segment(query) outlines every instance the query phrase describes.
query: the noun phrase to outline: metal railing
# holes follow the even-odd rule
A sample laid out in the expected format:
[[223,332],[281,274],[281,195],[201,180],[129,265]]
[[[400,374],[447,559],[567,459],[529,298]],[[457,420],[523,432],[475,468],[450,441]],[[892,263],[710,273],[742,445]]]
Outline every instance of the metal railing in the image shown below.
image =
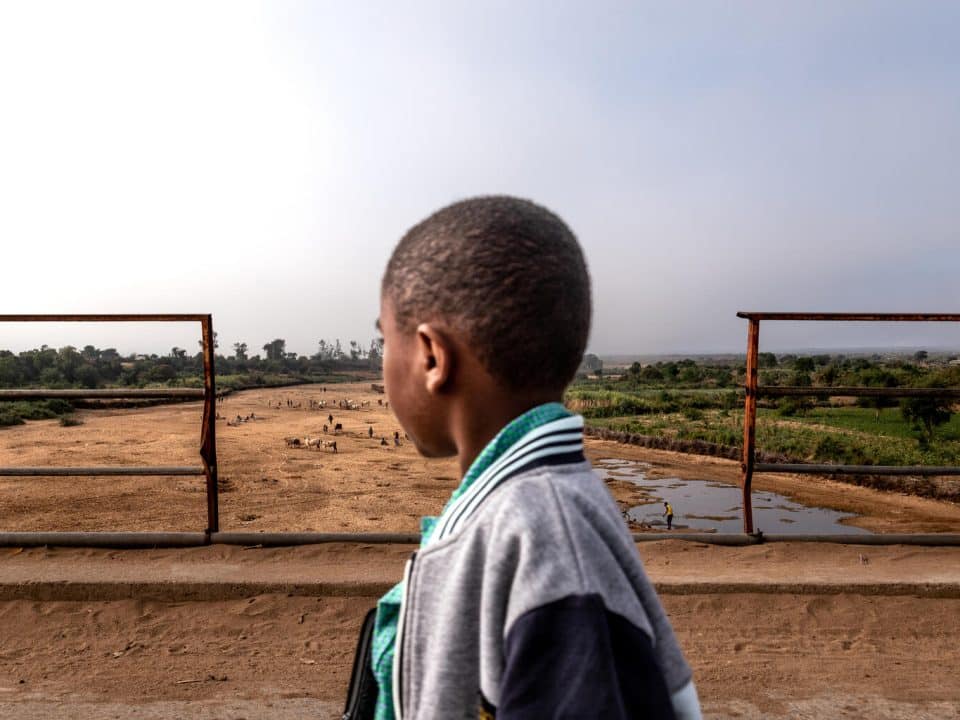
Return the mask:
[[41,315],[0,315],[0,322],[197,322],[201,323],[204,389],[181,388],[161,389],[0,389],[0,400],[47,399],[203,399],[203,414],[201,423],[200,456],[201,464],[197,466],[110,466],[88,467],[0,467],[0,476],[15,477],[38,476],[204,476],[206,480],[207,524],[204,534],[208,542],[211,534],[219,532],[219,516],[215,413],[216,394],[215,385],[214,337],[211,314],[45,314]]
[[931,397],[960,398],[960,388],[898,388],[806,386],[758,386],[759,333],[760,321],[773,321],[938,322],[960,322],[960,314],[828,313],[738,312],[737,316],[748,320],[744,418],[744,437],[741,467],[741,484],[743,495],[744,532],[751,535],[754,531],[751,491],[753,473],[786,472],[803,474],[898,475],[931,476],[960,475],[960,466],[913,466],[759,463],[755,463],[755,436],[757,401],[760,397],[828,396],[879,397]]

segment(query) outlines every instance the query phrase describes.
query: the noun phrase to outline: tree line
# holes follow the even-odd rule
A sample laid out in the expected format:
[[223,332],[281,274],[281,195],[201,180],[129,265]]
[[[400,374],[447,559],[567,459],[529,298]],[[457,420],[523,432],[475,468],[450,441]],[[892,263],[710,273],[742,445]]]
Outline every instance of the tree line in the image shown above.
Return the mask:
[[[191,355],[185,349],[175,346],[166,355],[133,353],[123,356],[114,348],[99,349],[89,344],[81,349],[72,346],[54,348],[44,345],[39,348],[16,353],[0,349],[0,386],[10,388],[36,387],[59,388],[94,388],[114,386],[136,387],[153,384],[174,384],[179,379],[201,375],[203,371],[202,341],[198,351]],[[380,370],[382,355],[382,340],[374,340],[366,348],[355,340],[343,345],[339,339],[332,341],[320,340],[316,352],[309,356],[287,351],[285,339],[278,338],[262,345],[263,354],[249,355],[247,343],[234,342],[232,355],[221,354],[215,336],[214,341],[216,375],[262,374],[306,376],[326,374],[339,371]]]
[[[760,386],[783,386],[822,387],[827,391],[822,398],[797,396],[760,402],[762,406],[775,408],[780,416],[803,415],[815,407],[828,404],[827,393],[832,386],[859,386],[883,388],[960,388],[960,365],[956,356],[933,358],[924,350],[907,357],[851,357],[825,354],[811,355],[760,353],[758,358]],[[632,392],[655,390],[713,390],[742,388],[745,381],[745,365],[742,359],[722,361],[685,359],[644,364],[637,362],[618,371],[608,370],[594,382],[581,378],[577,387],[593,386],[607,391]],[[949,422],[957,407],[957,401],[945,395],[897,399],[888,397],[862,397],[855,400],[858,406],[873,409],[878,422],[882,409],[898,407],[904,420],[911,426],[920,445],[925,446],[934,440],[937,428]],[[663,412],[661,406],[673,407],[679,397],[663,393],[658,403],[648,396],[634,401],[620,397],[613,408],[599,407],[588,411],[600,415],[614,411],[627,415],[619,405],[630,402],[639,403],[650,412]],[[731,401],[725,392],[698,398],[689,398],[681,402],[695,410],[708,406],[721,409]]]

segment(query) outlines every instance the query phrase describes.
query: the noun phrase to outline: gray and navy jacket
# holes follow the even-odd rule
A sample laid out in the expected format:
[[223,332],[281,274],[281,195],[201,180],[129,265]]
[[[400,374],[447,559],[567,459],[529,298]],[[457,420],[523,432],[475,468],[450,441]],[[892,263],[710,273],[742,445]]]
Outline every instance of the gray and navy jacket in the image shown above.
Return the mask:
[[615,502],[583,456],[582,417],[570,415],[534,428],[512,445],[466,492],[444,510],[426,544],[407,564],[393,666],[393,711],[398,720],[481,718],[540,720],[551,718],[671,718],[696,719],[701,717],[692,675]]

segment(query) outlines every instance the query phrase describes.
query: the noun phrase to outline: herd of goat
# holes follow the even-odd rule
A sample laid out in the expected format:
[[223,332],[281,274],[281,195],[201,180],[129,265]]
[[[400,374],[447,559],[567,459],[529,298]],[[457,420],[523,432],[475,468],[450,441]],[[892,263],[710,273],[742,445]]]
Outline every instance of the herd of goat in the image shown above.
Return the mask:
[[[356,401],[351,399],[331,400],[318,400],[309,398],[305,409],[315,411],[330,408],[337,408],[344,411],[357,411],[370,408],[371,400]],[[308,437],[286,437],[284,440],[288,448],[326,450],[338,453],[337,439],[327,440],[322,437]],[[216,415],[217,420],[226,419],[227,426],[236,427],[244,423],[264,419],[262,415],[258,418],[254,411],[245,416],[238,414],[233,418],[222,417],[218,411]],[[303,409],[303,401],[295,401],[289,398],[269,402],[267,406],[273,409]],[[322,426],[323,435],[339,435],[343,430],[343,424],[335,421],[333,414],[329,413],[327,418],[328,422]],[[401,445],[400,432],[396,431],[393,439],[395,447]],[[377,405],[389,409],[389,403],[382,399],[377,399]],[[372,440],[375,434],[372,427],[367,427],[367,437]],[[390,444],[385,437],[381,437],[379,443],[382,447]],[[224,399],[220,398],[218,402],[222,405]]]

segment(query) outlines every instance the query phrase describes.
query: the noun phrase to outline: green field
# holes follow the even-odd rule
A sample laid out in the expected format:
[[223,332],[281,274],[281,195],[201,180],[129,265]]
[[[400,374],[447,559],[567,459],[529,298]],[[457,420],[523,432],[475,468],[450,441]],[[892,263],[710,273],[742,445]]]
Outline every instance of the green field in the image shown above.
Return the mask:
[[[598,376],[582,377],[566,393],[567,406],[584,415],[589,426],[683,441],[703,441],[729,447],[741,447],[743,427],[743,366],[721,366],[687,360],[619,370],[615,378]],[[960,465],[960,408],[942,401],[939,420],[929,429],[909,418],[895,400],[878,410],[866,405],[871,401],[810,400],[787,399],[762,404],[758,410],[756,436],[758,452],[778,455],[795,461],[890,465]],[[956,387],[960,382],[960,367],[954,364],[896,359],[881,361],[824,357],[769,359],[778,366],[763,373],[762,384],[818,385],[828,389],[831,384],[896,387]]]

